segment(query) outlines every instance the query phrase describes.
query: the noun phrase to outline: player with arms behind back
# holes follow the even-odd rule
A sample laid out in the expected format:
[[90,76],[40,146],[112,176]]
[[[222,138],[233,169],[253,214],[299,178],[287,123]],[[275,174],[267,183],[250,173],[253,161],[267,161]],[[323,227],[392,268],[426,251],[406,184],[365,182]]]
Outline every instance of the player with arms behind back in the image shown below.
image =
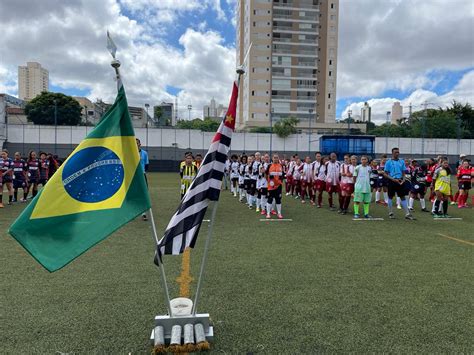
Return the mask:
[[269,219],[271,218],[271,213],[273,206],[273,202],[275,202],[279,220],[280,219],[283,219],[282,212],[281,197],[282,199],[282,185],[284,177],[283,168],[280,162],[278,154],[274,154],[272,163],[268,165],[266,173],[268,185],[268,191],[267,206],[266,211],[267,213],[266,218]]

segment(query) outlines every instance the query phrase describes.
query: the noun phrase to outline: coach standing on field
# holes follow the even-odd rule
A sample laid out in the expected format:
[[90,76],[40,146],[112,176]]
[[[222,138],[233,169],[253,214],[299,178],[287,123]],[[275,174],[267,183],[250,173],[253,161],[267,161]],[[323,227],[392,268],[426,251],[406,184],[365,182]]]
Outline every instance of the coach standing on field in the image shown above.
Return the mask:
[[406,197],[408,190],[406,186],[406,182],[405,175],[407,169],[404,160],[399,159],[399,155],[400,153],[398,148],[392,148],[392,158],[387,161],[384,168],[385,176],[389,179],[388,184],[388,200],[389,218],[394,219],[395,217],[393,211],[393,198],[395,197],[395,193],[400,198],[402,207],[405,211],[405,218],[409,220],[414,220],[408,208]]
[[[148,154],[145,150],[141,149],[141,142],[137,137],[136,140],[140,158],[140,163],[142,167],[144,174],[145,180],[148,187],[148,183],[146,174],[148,171],[149,165],[149,161]],[[148,219],[146,213],[143,213],[142,216],[143,221],[147,221]]]

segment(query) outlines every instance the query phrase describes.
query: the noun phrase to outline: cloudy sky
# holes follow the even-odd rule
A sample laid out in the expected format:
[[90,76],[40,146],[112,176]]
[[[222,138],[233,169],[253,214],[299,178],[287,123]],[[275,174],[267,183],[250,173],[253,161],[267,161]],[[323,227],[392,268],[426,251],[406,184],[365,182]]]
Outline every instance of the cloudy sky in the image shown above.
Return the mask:
[[[105,34],[107,29],[111,32],[119,48],[117,55],[122,62],[124,81],[130,104],[139,105],[171,101],[177,94],[183,118],[187,116],[185,108],[190,103],[193,107],[193,116],[200,116],[204,105],[214,96],[218,102],[227,103],[235,68],[235,30],[234,11],[236,0],[28,0],[0,0],[0,91],[17,95],[17,66],[30,61],[38,61],[50,71],[50,90],[112,101],[115,94],[110,58],[105,47]],[[474,103],[474,2],[470,0],[340,0],[337,117],[346,117],[350,108],[356,116],[365,100],[372,105],[375,118],[382,121],[393,102],[399,100],[406,108],[411,103],[415,112],[425,100],[432,106],[449,104],[453,99]]]

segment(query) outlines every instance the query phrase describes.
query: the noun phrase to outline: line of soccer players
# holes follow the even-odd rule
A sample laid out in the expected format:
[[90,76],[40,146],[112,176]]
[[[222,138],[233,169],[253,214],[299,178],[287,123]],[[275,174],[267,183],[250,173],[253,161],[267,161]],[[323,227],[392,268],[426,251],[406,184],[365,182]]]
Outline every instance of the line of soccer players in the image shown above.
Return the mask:
[[18,201],[18,190],[22,188],[23,196],[19,201],[26,202],[30,192],[32,197],[36,196],[39,185],[44,186],[47,182],[49,178],[58,169],[58,163],[52,154],[48,154],[44,152],[40,152],[39,157],[35,151],[30,152],[26,160],[22,158],[21,154],[18,152],[15,153],[13,158],[10,158],[8,150],[4,149],[0,155],[0,208],[4,208],[3,199],[3,192],[5,187],[8,194],[8,205]]
[[[369,207],[374,195],[374,202],[389,207],[389,218],[396,218],[392,209],[392,201],[396,197],[397,209],[405,210],[405,219],[413,219],[414,203],[419,201],[422,212],[430,212],[427,207],[425,197],[429,189],[429,199],[433,202],[431,212],[435,218],[449,217],[447,213],[449,199],[460,208],[466,208],[469,193],[474,177],[474,170],[466,156],[461,155],[456,174],[459,189],[454,197],[451,192],[452,172],[446,157],[438,157],[436,161],[430,158],[422,163],[415,159],[400,160],[398,148],[393,148],[391,160],[384,154],[378,159],[370,159],[366,155],[359,159],[355,156],[345,155],[342,162],[338,161],[336,153],[325,156],[316,151],[313,161],[309,156],[303,160],[296,154],[289,159],[279,159],[278,155],[271,161],[269,154],[232,155],[226,166],[231,185],[231,193],[250,208],[270,218],[271,213],[281,215],[281,194],[277,202],[278,212],[274,212],[274,207],[268,204],[273,202],[275,196],[269,201],[269,193],[273,178],[268,168],[273,164],[279,164],[281,168],[280,180],[285,183],[286,195],[299,199],[303,204],[307,202],[320,209],[323,205],[323,194],[326,193],[329,209],[346,215],[352,198],[354,201],[354,218],[370,218]],[[336,198],[339,204],[336,208]]]

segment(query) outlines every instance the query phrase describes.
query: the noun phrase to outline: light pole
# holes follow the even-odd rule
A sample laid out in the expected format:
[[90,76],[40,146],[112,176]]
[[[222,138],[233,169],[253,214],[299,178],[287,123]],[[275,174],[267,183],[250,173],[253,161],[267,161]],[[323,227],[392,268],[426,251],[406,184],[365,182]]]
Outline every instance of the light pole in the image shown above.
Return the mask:
[[351,120],[352,110],[349,110],[348,113],[348,132],[350,136],[351,134]]
[[458,156],[460,153],[460,141],[462,137],[461,128],[461,114],[459,113],[458,112],[456,116],[457,128],[457,150]]
[[387,111],[386,114],[386,126],[385,130],[386,142],[386,153],[388,153],[388,134],[390,118],[391,111]]
[[188,119],[190,122],[191,118],[191,115],[192,105],[188,105],[187,107],[188,111]]
[[[191,115],[192,105],[188,105],[187,107],[188,111],[188,121],[191,121]],[[191,129],[188,129],[188,147],[190,150],[191,146],[190,142],[191,140]]]
[[270,114],[270,157],[272,157],[272,147],[273,129],[273,120],[274,108],[272,108]]
[[148,132],[149,120],[149,116],[148,112],[150,105],[147,103],[145,103],[146,113],[146,144],[147,150],[149,149],[148,146]]
[[54,106],[54,117],[55,133],[55,137],[54,150],[56,156],[57,154],[57,100],[55,99],[53,100]]
[[311,151],[311,138],[312,132],[311,127],[312,115],[314,110],[313,109],[309,109],[309,124],[308,141],[308,154],[310,157]]

